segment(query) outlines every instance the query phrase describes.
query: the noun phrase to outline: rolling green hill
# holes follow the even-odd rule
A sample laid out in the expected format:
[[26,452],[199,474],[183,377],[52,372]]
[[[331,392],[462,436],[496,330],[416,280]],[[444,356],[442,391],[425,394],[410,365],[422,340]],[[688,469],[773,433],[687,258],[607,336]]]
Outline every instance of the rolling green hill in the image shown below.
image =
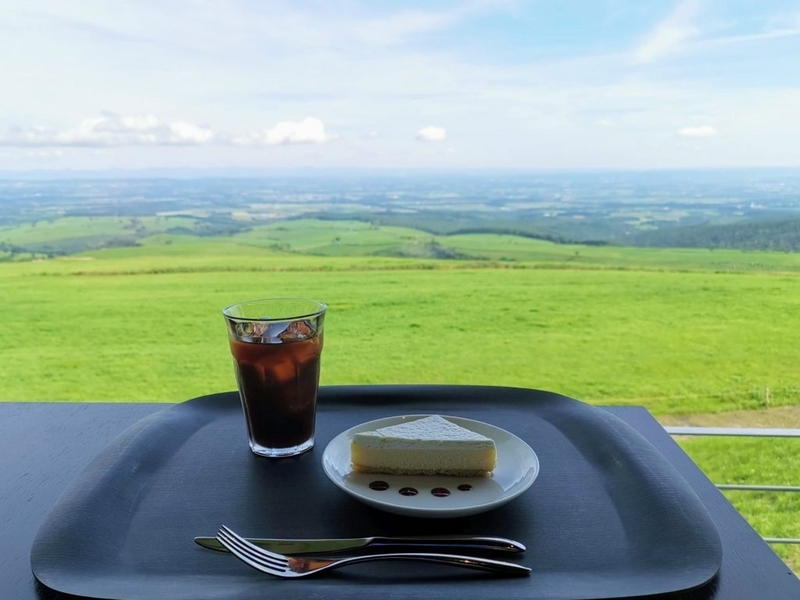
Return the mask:
[[[770,269],[779,264],[793,271],[797,262],[793,257],[781,260],[767,253],[800,251],[800,219],[756,220],[724,225],[698,225],[658,229],[623,237],[613,234],[609,239],[622,239],[612,244],[601,235],[594,241],[574,242],[588,239],[579,235],[571,238],[551,231],[542,231],[530,224],[494,220],[476,225],[469,218],[463,223],[434,213],[427,222],[423,214],[367,219],[291,219],[268,221],[237,220],[225,215],[208,215],[204,217],[168,216],[135,217],[77,216],[38,220],[20,225],[0,227],[0,262],[73,255],[88,251],[123,247],[165,245],[179,239],[182,244],[196,242],[195,250],[227,240],[241,246],[249,245],[277,251],[325,256],[375,256],[475,260],[517,261],[562,259],[581,264],[607,264],[609,260],[644,266],[650,262],[654,268],[683,265],[688,261],[694,266],[739,270],[743,268]],[[753,253],[747,261],[741,253],[704,256],[711,250],[742,250]],[[632,247],[661,248],[660,254],[629,251]]]

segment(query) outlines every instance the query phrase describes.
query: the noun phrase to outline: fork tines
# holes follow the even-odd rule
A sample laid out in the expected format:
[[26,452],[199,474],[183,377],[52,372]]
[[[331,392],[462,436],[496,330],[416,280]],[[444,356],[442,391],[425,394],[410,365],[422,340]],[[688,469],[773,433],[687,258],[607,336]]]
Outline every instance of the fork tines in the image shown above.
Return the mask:
[[257,547],[231,530],[228,526],[222,525],[216,537],[219,541],[230,550],[230,552],[247,564],[257,570],[271,572],[277,575],[284,573],[290,572],[289,563],[285,557]]

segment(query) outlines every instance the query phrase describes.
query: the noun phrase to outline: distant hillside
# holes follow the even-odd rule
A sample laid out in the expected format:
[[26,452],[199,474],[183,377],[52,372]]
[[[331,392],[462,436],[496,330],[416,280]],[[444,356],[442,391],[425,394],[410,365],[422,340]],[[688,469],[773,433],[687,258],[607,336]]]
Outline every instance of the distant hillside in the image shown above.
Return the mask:
[[704,225],[679,227],[640,233],[630,237],[628,243],[635,246],[654,247],[717,248],[748,250],[764,250],[793,252],[800,251],[800,218],[774,220],[758,220],[726,225]]
[[355,220],[382,227],[404,227],[444,236],[479,233],[512,235],[562,244],[579,244],[596,245],[608,243],[624,234],[624,229],[613,219],[594,218],[581,220],[545,218],[529,214],[529,211],[507,211],[502,213],[479,211],[420,210],[413,212],[348,213],[340,214],[325,212],[314,213],[306,216],[325,221]]

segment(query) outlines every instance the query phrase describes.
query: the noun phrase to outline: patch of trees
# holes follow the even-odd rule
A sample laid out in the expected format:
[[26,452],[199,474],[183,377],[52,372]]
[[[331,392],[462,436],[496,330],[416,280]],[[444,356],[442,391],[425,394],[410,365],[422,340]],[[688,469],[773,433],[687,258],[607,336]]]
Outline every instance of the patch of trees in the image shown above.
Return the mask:
[[764,220],[757,220],[725,225],[698,225],[646,232],[632,237],[629,241],[631,245],[651,247],[694,247],[692,248],[759,250],[794,252],[800,251],[800,219]]
[[609,241],[601,240],[581,240],[571,239],[560,235],[554,234],[533,232],[524,230],[499,227],[489,227],[480,227],[466,228],[454,231],[447,235],[470,234],[490,234],[511,235],[521,237],[546,241],[559,244],[568,244],[589,245],[598,246],[607,245]]
[[88,237],[72,238],[55,241],[26,244],[23,248],[25,252],[36,254],[43,254],[49,257],[69,255],[89,250],[95,250],[104,248],[123,247],[128,247],[140,245],[136,238],[131,236],[86,236]]

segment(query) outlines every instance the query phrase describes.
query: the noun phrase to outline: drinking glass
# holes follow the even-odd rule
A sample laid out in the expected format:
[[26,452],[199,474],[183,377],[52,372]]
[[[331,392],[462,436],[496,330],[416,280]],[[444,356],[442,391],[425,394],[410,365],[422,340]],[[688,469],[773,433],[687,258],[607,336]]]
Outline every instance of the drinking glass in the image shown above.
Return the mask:
[[257,455],[267,457],[281,457],[292,456],[310,450],[314,444],[315,419],[321,356],[323,345],[323,328],[327,305],[318,301],[301,298],[269,298],[233,304],[222,310],[226,320],[237,383],[247,427],[250,449]]

